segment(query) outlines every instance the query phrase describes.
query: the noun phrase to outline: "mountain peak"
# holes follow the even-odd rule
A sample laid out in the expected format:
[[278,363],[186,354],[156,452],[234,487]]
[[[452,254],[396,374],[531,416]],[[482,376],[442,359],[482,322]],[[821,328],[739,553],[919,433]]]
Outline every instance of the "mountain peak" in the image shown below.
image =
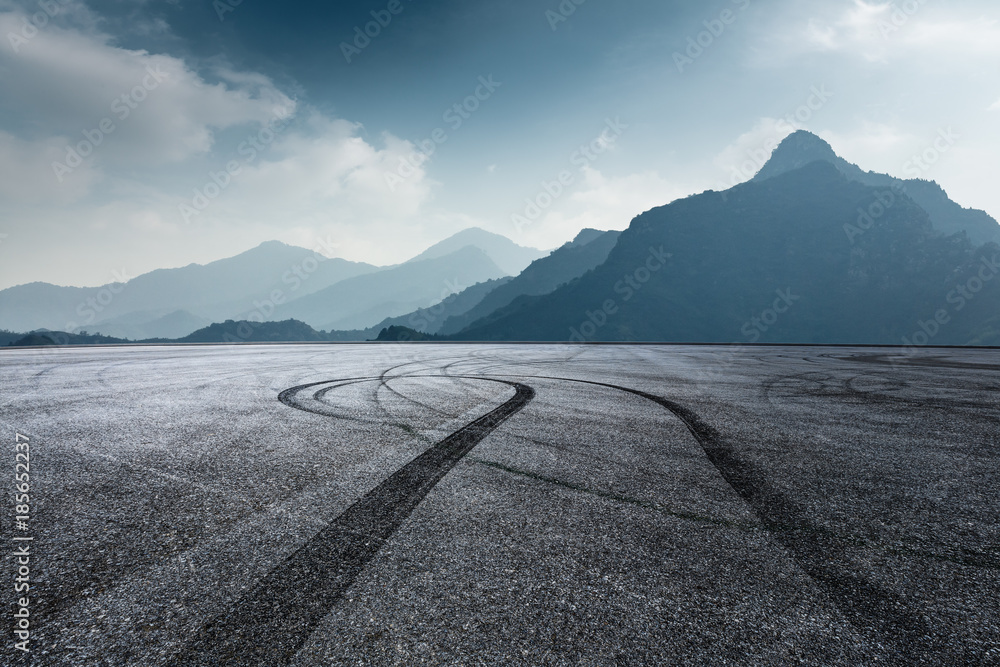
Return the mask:
[[826,141],[814,133],[804,130],[798,130],[787,136],[779,145],[778,149],[815,149],[822,150],[830,154],[834,154],[832,146]]
[[868,172],[838,156],[828,142],[808,131],[796,131],[784,139],[773,152],[771,157],[752,180],[758,182],[800,169],[813,162],[824,162],[832,165],[850,180],[874,187],[891,188],[906,194],[929,214],[935,228],[940,232],[949,235],[964,231],[976,245],[990,241],[1000,242],[1000,227],[995,220],[983,211],[965,209],[948,198],[944,190],[936,182],[919,179],[902,180],[887,174]]
[[795,170],[817,161],[829,162],[839,167],[842,160],[835,152],[830,144],[818,136],[807,131],[800,130],[793,133],[784,139],[773,152],[771,157],[754,178],[754,180],[762,180],[773,177],[786,172]]
[[515,243],[508,238],[479,228],[473,227],[461,231],[434,245],[410,260],[406,263],[439,258],[471,245],[483,250],[507,275],[517,275],[533,261],[546,254],[536,249],[523,247]]
[[579,246],[586,245],[602,236],[606,232],[591,228],[585,228],[580,231],[576,237],[570,242],[567,245]]

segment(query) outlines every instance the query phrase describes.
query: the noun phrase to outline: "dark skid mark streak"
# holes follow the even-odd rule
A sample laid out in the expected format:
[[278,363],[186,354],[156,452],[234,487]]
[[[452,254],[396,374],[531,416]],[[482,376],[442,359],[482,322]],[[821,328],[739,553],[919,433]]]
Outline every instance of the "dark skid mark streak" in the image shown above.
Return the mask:
[[857,569],[847,552],[843,540],[833,533],[815,524],[807,518],[806,512],[767,482],[767,476],[753,464],[743,459],[726,439],[695,412],[676,402],[635,389],[594,381],[536,376],[540,379],[574,382],[612,388],[648,399],[669,410],[687,426],[713,465],[730,485],[752,508],[767,529],[803,569],[833,601],[844,616],[856,627],[878,634],[892,643],[897,664],[908,666],[926,664],[962,664],[962,656],[935,634],[923,617],[910,611],[905,599],[868,581],[852,571]]
[[[482,438],[533,399],[535,391],[525,385],[479,376],[464,376],[468,379],[502,382],[518,389],[513,399],[442,441],[400,470],[352,506],[272,573],[280,573],[280,582],[262,585],[236,603],[234,613],[205,627],[174,665],[282,665],[292,658],[318,624],[385,542],[433,487]],[[545,379],[602,386],[645,398],[669,410],[687,426],[714,467],[758,516],[765,527],[830,598],[853,625],[881,636],[894,647],[895,661],[899,665],[935,664],[935,659],[958,659],[944,639],[935,635],[925,619],[909,610],[905,599],[858,576],[842,538],[808,520],[806,512],[769,484],[763,471],[741,457],[726,438],[684,405],[653,394],[612,384],[569,378],[536,376]],[[282,392],[280,399],[285,405],[325,416],[331,415],[298,402],[296,396],[305,389],[333,384],[329,381],[299,386]],[[381,378],[352,378],[338,381],[343,386]],[[316,400],[329,389],[316,391]],[[407,377],[464,377],[421,375]]]
[[[474,379],[511,385],[516,391],[514,397],[489,413],[452,434],[411,461],[351,506],[234,604],[231,611],[203,627],[182,653],[171,662],[175,665],[277,666],[287,664],[348,587],[429,492],[453,467],[485,437],[534,398],[536,392],[528,385],[487,378]],[[293,397],[301,390],[332,383],[322,382],[293,388],[281,393],[280,401],[298,409]],[[379,379],[355,378],[344,382]]]

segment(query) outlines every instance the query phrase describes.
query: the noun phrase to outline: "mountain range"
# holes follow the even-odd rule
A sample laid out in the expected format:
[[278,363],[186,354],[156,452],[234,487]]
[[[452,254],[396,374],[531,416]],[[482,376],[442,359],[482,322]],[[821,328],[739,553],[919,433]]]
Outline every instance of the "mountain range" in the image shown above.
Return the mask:
[[[888,188],[905,194],[927,212],[935,229],[944,234],[965,232],[973,243],[1000,242],[1000,225],[984,211],[964,208],[950,199],[944,190],[935,182],[918,178],[903,179],[864,170],[838,156],[830,144],[813,134],[801,131],[791,135],[782,142],[769,160],[753,179],[757,182],[803,167],[812,162],[821,161],[830,163],[848,179],[873,187]],[[946,145],[955,141],[947,131],[943,131],[938,139]],[[910,163],[904,167],[907,171],[920,172],[916,164]]]
[[[755,179],[722,193],[709,191],[648,211],[633,220],[603,264],[590,273],[543,296],[521,298],[452,336],[459,340],[737,342],[916,344],[1000,344],[1000,247],[993,241],[1000,226],[984,212],[964,209],[950,200],[936,184],[923,181],[904,181],[862,171],[840,159],[823,139],[802,131],[785,139]],[[932,194],[933,215],[919,203]]]
[[708,191],[655,208],[636,217],[624,232],[588,230],[550,253],[519,246],[506,238],[475,228],[458,233],[399,265],[384,267],[325,258],[311,251],[272,242],[214,264],[153,272],[126,282],[87,290],[36,283],[0,291],[0,327],[18,331],[59,330],[90,315],[89,330],[133,340],[155,338],[199,342],[290,340],[409,340],[734,342],[741,343],[1000,344],[1000,225],[986,213],[957,205],[934,181],[867,172],[839,157],[827,142],[806,131],[787,136],[753,180],[722,192]]
[[351,328],[371,327],[385,318],[404,314],[416,308],[432,306],[450,294],[480,282],[516,274],[545,252],[520,246],[499,235],[472,228],[449,238],[402,265],[381,267],[324,256],[314,251],[270,241],[239,255],[207,264],[152,271],[129,280],[93,288],[62,287],[45,283],[33,283],[0,290],[0,328],[15,331],[99,331],[105,335],[136,340],[155,338],[180,338],[214,322],[230,319],[285,319],[284,311],[318,327]]
[[456,334],[477,321],[508,305],[518,298],[524,296],[534,296],[547,294],[602,264],[618,240],[620,232],[614,231],[602,232],[586,228],[574,239],[545,257],[535,261],[516,277],[485,294],[480,300],[465,312],[452,314],[438,326],[413,327],[425,333]]

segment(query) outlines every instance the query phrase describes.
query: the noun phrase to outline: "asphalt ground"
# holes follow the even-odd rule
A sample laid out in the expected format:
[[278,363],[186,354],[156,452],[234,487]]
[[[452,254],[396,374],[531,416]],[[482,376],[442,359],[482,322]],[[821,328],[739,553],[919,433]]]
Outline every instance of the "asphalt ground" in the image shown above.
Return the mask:
[[[1,354],[6,516],[0,523],[7,582],[17,575],[14,551],[30,539],[30,654],[14,649],[18,593],[4,585],[6,620],[0,665],[188,665],[639,664],[1000,665],[1000,400],[1000,351],[768,347],[472,345],[347,345],[4,350]],[[18,433],[30,440],[30,519],[25,530],[15,524],[15,443]]]

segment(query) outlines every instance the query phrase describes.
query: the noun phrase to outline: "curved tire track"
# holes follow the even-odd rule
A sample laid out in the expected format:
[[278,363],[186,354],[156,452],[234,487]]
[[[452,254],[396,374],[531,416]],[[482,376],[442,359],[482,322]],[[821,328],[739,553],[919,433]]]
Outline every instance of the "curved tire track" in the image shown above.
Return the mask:
[[768,531],[787,551],[803,570],[826,594],[852,624],[889,640],[899,665],[938,664],[938,660],[954,660],[951,647],[937,637],[923,617],[910,611],[906,599],[854,573],[855,567],[841,538],[809,520],[806,512],[768,482],[766,474],[752,463],[743,459],[725,437],[701,419],[697,413],[674,401],[639,390],[606,383],[574,379],[536,376],[540,379],[575,382],[611,388],[642,397],[663,406],[683,422],[701,446],[708,459],[728,483],[752,508]]
[[[515,395],[502,405],[452,434],[414,459],[352,505],[235,603],[229,613],[204,626],[182,653],[170,663],[176,665],[206,665],[273,666],[287,664],[346,590],[429,492],[479,442],[534,398],[535,392],[530,386],[508,381],[476,378],[480,380],[506,384],[515,388]],[[300,391],[332,382],[324,382],[300,386],[284,391],[279,398],[284,404],[298,408],[293,397]]]
[[[492,412],[461,429],[413,460],[352,506],[274,572],[284,572],[279,583],[265,583],[240,600],[232,614],[203,628],[185,655],[204,665],[281,665],[290,660],[341,595],[437,482],[487,434],[533,399],[535,391],[526,385],[479,376],[418,375],[407,377],[441,377],[500,382],[516,387],[516,396]],[[888,640],[899,664],[931,664],[932,656],[947,657],[951,651],[935,634],[923,617],[910,611],[904,599],[858,575],[843,539],[810,521],[805,511],[768,482],[763,470],[741,457],[729,441],[691,409],[663,397],[619,385],[569,378],[534,376],[540,379],[587,384],[617,390],[647,399],[668,410],[686,425],[711,463],[733,489],[754,510],[764,526],[853,625]],[[280,400],[292,408],[332,416],[295,401],[299,391],[334,383],[330,381],[298,386],[281,393]],[[382,382],[384,377],[337,380],[343,386],[365,381]]]

